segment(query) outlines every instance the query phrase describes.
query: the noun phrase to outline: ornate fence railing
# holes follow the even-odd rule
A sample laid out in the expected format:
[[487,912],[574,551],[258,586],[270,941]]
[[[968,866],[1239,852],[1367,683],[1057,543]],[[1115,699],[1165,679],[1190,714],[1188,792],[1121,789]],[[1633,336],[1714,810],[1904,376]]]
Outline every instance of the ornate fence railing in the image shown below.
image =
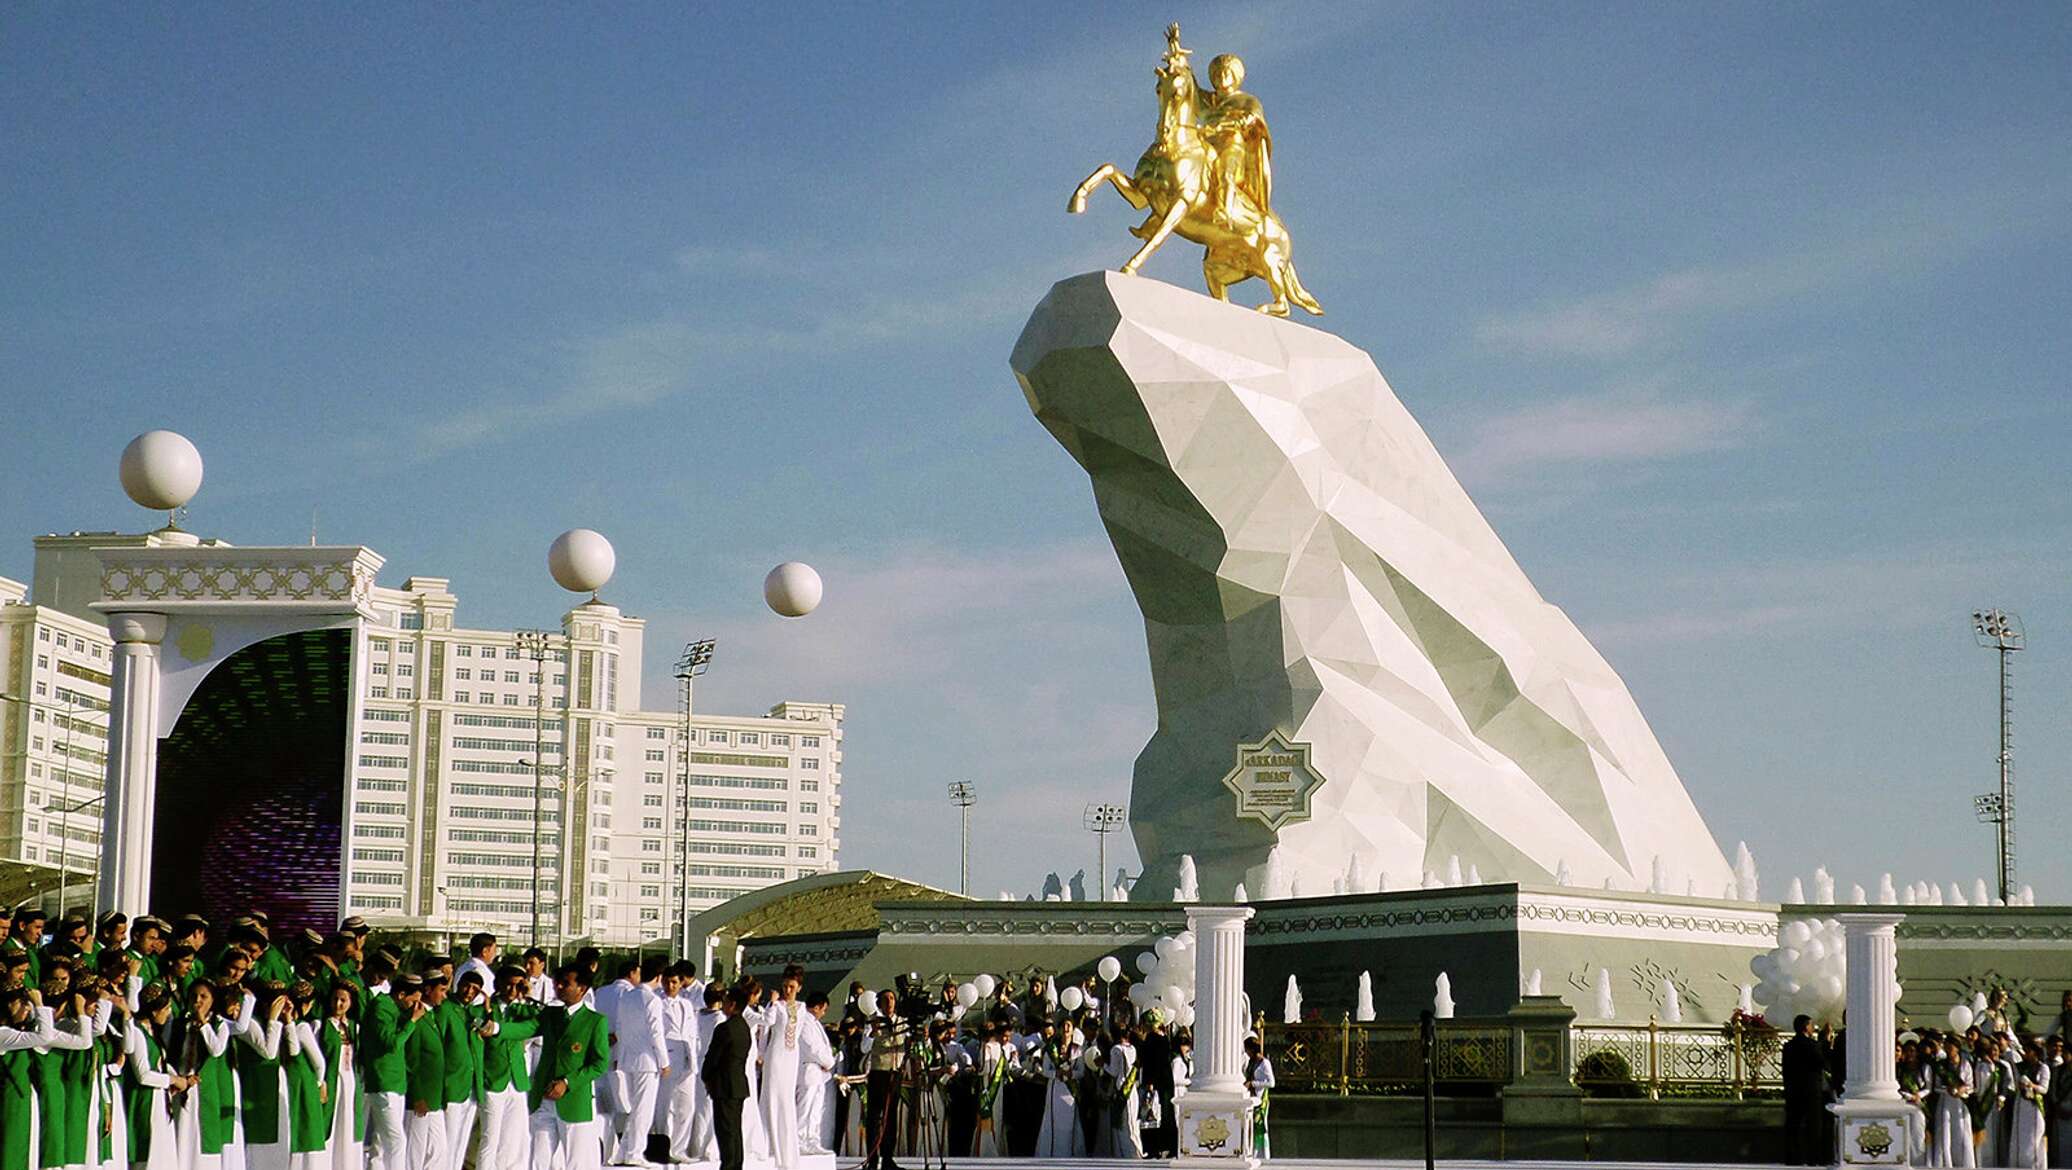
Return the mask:
[[[1776,1033],[1716,1025],[1576,1025],[1568,1028],[1567,1077],[1592,1095],[1638,1097],[1741,1097],[1781,1089]],[[1255,1022],[1280,1088],[1291,1091],[1384,1094],[1422,1091],[1423,1051],[1417,1022],[1354,1022],[1349,1018],[1288,1024]],[[1521,1029],[1508,1019],[1442,1019],[1435,1024],[1434,1079],[1441,1092],[1456,1095],[1490,1094],[1512,1081],[1520,1059]]]

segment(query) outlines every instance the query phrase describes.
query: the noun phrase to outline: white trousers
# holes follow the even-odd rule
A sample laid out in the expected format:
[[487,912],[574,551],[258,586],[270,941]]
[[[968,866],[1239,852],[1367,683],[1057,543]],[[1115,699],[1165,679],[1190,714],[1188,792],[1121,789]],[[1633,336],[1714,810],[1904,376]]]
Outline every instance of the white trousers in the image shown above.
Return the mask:
[[815,1074],[802,1072],[796,1098],[801,1153],[812,1154],[831,1152],[832,1120],[828,1090],[828,1075],[824,1073]]
[[403,1119],[408,1112],[403,1093],[369,1093],[368,1098],[369,1111],[366,1132],[369,1170],[410,1170],[408,1158],[408,1137]]
[[531,1137],[527,1109],[527,1093],[514,1087],[487,1094],[480,1121],[482,1137],[477,1159],[477,1170],[526,1170],[530,1162]]
[[600,1170],[603,1123],[597,1120],[580,1123],[563,1122],[558,1116],[553,1102],[543,1101],[540,1109],[531,1114],[529,1125],[532,1137],[531,1170]]
[[654,1121],[660,1077],[657,1071],[622,1070],[619,1074],[618,1094],[621,1112],[613,1119],[617,1129],[617,1138],[611,1159],[612,1163],[622,1165],[644,1162],[647,1137]]
[[671,1073],[663,1082],[663,1104],[658,1110],[663,1119],[660,1127],[668,1139],[668,1154],[672,1159],[690,1160],[699,1083],[697,1070],[685,1052],[680,1063],[672,1056]]
[[478,1107],[475,1101],[468,1100],[449,1104],[444,1109],[447,1140],[447,1165],[450,1170],[461,1170],[465,1165],[477,1119]]
[[448,1142],[444,1109],[429,1111],[422,1115],[407,1109],[404,1124],[408,1151],[407,1170],[450,1170],[447,1160]]

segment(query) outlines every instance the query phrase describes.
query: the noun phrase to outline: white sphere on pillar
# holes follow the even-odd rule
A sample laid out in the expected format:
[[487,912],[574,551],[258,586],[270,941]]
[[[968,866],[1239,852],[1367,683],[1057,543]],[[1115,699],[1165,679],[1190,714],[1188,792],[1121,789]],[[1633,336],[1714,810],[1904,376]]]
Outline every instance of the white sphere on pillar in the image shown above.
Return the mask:
[[595,530],[578,528],[563,533],[554,540],[548,552],[548,566],[555,582],[570,592],[594,592],[602,588],[610,579],[615,569],[615,553],[609,541]]
[[119,478],[125,493],[140,506],[156,510],[172,510],[187,504],[198,491],[203,479],[203,461],[197,448],[185,437],[175,432],[161,429],[146,432],[133,439],[122,452],[119,465]]
[[801,617],[812,612],[820,602],[823,594],[823,583],[818,573],[811,566],[794,561],[778,565],[767,575],[764,585],[764,594],[766,602],[772,610],[781,616],[792,618]]

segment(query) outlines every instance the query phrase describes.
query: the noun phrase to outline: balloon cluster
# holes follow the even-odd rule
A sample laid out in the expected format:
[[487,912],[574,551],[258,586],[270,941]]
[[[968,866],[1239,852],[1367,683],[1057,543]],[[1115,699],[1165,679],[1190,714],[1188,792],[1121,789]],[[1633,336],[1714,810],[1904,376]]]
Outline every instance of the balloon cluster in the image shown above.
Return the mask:
[[[1752,958],[1749,967],[1758,980],[1751,997],[1764,1006],[1766,1017],[1775,1025],[1785,1029],[1796,1015],[1806,1015],[1816,1023],[1841,1024],[1846,1001],[1846,952],[1844,932],[1839,921],[1828,917],[1789,920],[1780,931],[1780,946]],[[1898,999],[1901,991],[1895,981],[1894,998]]]
[[1140,953],[1134,961],[1142,979],[1128,990],[1129,1000],[1139,1013],[1157,1009],[1174,1027],[1191,1027],[1194,1020],[1195,978],[1195,939],[1191,930],[1175,936],[1158,938],[1152,951]]

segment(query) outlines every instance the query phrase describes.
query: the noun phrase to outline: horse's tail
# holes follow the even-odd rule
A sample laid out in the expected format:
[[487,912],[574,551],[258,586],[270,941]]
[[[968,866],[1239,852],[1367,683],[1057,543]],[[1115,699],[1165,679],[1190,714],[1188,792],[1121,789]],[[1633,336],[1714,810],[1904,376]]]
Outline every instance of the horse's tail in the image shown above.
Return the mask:
[[1313,315],[1322,316],[1324,312],[1320,305],[1302,284],[1291,259],[1284,265],[1284,275],[1286,287],[1290,298],[1294,303]]

